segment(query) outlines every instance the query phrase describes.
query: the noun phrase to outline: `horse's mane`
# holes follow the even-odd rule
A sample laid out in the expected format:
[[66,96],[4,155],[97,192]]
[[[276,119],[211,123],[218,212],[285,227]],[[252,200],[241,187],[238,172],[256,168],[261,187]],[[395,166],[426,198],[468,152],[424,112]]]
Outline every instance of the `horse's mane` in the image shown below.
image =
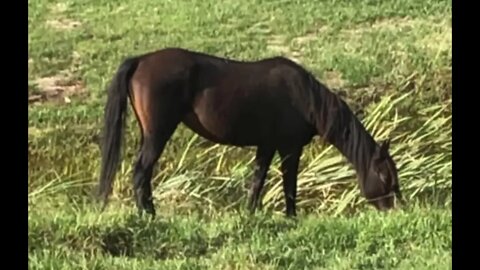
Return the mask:
[[310,100],[311,104],[307,105],[310,109],[310,117],[317,129],[319,135],[323,137],[325,141],[333,145],[354,165],[361,179],[365,179],[366,174],[370,164],[371,159],[375,150],[376,143],[360,121],[354,114],[345,101],[322,84],[311,74],[307,72],[306,77],[306,91],[310,91]]

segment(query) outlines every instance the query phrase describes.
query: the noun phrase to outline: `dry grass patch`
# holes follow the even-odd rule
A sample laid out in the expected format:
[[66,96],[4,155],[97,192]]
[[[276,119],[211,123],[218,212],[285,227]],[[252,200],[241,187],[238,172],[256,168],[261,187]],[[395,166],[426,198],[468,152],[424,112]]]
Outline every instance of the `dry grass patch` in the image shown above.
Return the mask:
[[50,6],[50,10],[52,13],[57,14],[64,13],[68,8],[68,4],[64,3],[57,3],[55,4]]
[[81,22],[66,18],[62,15],[68,10],[68,4],[64,3],[58,3],[53,5],[52,6],[51,4],[50,9],[51,16],[55,18],[46,21],[47,26],[56,30],[65,31],[73,29],[78,27],[81,26]]
[[301,53],[297,51],[293,51],[287,44],[285,37],[279,35],[275,35],[269,40],[267,45],[267,49],[276,53],[282,56],[286,57],[295,62],[301,64],[302,62],[300,58],[302,57]]
[[345,85],[345,81],[342,79],[342,75],[340,72],[332,71],[327,71],[329,72],[325,72],[322,77],[322,81],[330,88],[340,88],[344,86]]
[[34,81],[35,87],[34,89],[29,89],[29,104],[36,104],[44,102],[65,103],[71,103],[70,97],[83,95],[86,91],[83,82],[73,79],[68,72],[63,72],[56,75],[40,78]]
[[78,27],[82,25],[81,24],[80,22],[69,19],[63,18],[59,18],[61,19],[48,20],[46,23],[48,26],[56,30],[61,30],[65,31],[66,30],[70,30]]

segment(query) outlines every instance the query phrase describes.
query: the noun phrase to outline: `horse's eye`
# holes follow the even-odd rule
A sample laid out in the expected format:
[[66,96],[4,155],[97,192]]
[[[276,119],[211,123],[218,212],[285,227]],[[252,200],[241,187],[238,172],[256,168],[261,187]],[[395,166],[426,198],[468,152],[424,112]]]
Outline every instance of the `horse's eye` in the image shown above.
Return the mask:
[[379,174],[379,178],[385,185],[387,182],[387,174],[383,173],[379,173],[378,176]]

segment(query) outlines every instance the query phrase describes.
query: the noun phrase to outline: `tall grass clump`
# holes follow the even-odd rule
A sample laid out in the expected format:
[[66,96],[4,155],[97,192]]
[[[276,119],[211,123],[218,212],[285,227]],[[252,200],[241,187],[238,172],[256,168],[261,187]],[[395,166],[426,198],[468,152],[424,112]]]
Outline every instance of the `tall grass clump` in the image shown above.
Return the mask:
[[[402,189],[407,199],[420,198],[438,199],[447,197],[451,190],[451,114],[448,114],[448,105],[436,105],[420,110],[414,115],[400,116],[395,107],[409,95],[405,94],[400,96],[388,96],[366,110],[366,117],[363,121],[367,129],[371,131],[376,140],[381,141],[391,137],[392,143],[391,153],[398,167]],[[196,205],[226,208],[243,205],[252,174],[254,153],[252,149],[240,149],[235,147],[216,145],[202,147],[205,141],[192,133],[182,151],[178,153],[176,164],[169,171],[163,170],[156,174],[154,196],[161,201],[174,201]],[[362,203],[357,186],[355,171],[333,146],[323,147],[320,141],[316,140],[305,148],[298,179],[298,204],[300,208],[340,212],[348,207],[355,207]],[[279,159],[277,156],[271,166],[263,201],[264,208],[280,210],[284,207],[283,190],[279,168]],[[413,131],[405,131],[405,126],[410,126],[413,121],[418,123]],[[441,203],[450,203],[441,199]]]

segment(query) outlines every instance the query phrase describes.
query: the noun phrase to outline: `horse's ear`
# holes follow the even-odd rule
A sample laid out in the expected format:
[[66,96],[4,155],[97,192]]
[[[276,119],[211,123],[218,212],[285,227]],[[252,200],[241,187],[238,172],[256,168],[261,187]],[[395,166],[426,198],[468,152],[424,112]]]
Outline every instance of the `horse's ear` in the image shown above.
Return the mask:
[[390,138],[386,140],[382,143],[382,144],[380,148],[381,153],[383,154],[387,154],[389,150],[390,144]]

